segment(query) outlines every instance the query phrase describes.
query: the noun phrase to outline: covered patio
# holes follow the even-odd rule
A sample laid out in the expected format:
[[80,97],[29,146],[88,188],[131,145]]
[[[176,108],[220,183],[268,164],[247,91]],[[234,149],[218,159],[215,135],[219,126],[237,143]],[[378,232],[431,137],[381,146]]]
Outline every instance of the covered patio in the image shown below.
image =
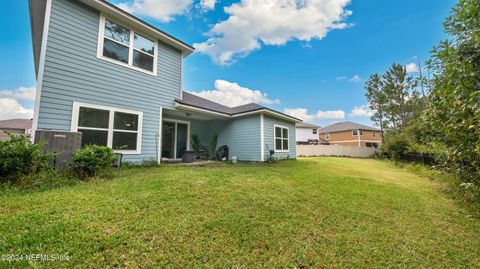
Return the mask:
[[[208,149],[208,147],[215,135],[219,137],[223,130],[228,124],[228,120],[224,117],[218,115],[214,115],[210,113],[200,113],[181,109],[173,110],[164,109],[162,117],[161,146],[161,160],[165,162],[180,162],[184,152],[193,150],[192,141],[192,136],[197,136],[202,147]],[[211,158],[213,156],[204,156],[203,160]],[[217,144],[216,148],[223,145],[220,144],[220,138]]]

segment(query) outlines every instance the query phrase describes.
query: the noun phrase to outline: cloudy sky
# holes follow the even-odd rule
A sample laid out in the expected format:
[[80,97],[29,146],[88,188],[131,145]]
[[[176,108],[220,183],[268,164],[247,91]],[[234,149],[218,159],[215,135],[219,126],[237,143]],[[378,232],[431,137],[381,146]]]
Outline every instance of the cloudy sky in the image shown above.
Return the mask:
[[[370,74],[385,71],[393,61],[405,65],[412,75],[418,76],[417,56],[422,60],[427,59],[433,46],[446,37],[441,24],[456,0],[403,0],[389,1],[367,0],[239,0],[235,1],[209,0],[108,0],[123,9],[136,15],[163,30],[194,46],[197,51],[184,61],[184,90],[196,93],[206,98],[231,106],[255,102],[323,126],[335,122],[349,120],[370,124],[370,114],[364,94],[363,84]],[[34,71],[27,0],[6,0],[0,20],[3,26],[0,47],[0,118],[31,118],[36,84]]]

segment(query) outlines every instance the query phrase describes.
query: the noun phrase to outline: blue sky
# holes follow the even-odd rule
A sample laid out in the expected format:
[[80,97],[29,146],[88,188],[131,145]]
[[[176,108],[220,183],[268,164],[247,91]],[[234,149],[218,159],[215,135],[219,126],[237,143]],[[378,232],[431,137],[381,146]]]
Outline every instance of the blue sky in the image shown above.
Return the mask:
[[[457,1],[451,0],[436,1],[432,0],[375,1],[371,0],[305,0],[306,4],[302,6],[292,0],[247,0],[231,1],[197,0],[110,0],[159,28],[198,48],[196,53],[185,59],[184,66],[184,90],[197,92],[203,96],[231,105],[249,101],[256,101],[273,108],[322,125],[345,120],[350,120],[370,124],[364,94],[363,83],[370,74],[384,71],[394,62],[406,65],[416,62],[416,56],[426,61],[433,46],[447,37],[443,32],[442,22]],[[0,50],[0,111],[0,118],[16,116],[27,117],[33,106],[32,93],[35,82],[28,8],[28,0],[7,0],[3,5]],[[321,7],[302,14],[302,9],[311,2],[315,2]],[[264,5],[278,1],[286,3],[283,8],[269,8]],[[235,19],[251,25],[246,27],[235,23]],[[207,48],[207,40],[215,45]],[[325,9],[325,2],[333,2]],[[262,8],[269,11],[262,13]]]

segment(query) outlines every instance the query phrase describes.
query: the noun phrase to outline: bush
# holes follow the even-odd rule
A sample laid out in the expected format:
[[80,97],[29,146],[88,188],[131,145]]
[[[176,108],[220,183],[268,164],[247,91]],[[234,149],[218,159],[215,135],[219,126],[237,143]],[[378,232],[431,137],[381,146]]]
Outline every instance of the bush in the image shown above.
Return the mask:
[[12,181],[14,183],[24,176],[44,171],[52,171],[51,161],[53,156],[42,152],[43,144],[32,144],[29,137],[22,136],[11,136],[7,141],[0,141],[0,182]]
[[94,176],[99,176],[100,173],[109,171],[112,167],[112,165],[116,158],[112,149],[108,147],[104,146],[92,145],[88,145],[83,148],[76,151],[73,156],[71,163],[71,169],[74,174],[78,177],[82,178],[86,178]]
[[391,158],[396,159],[400,159],[403,154],[407,152],[410,144],[410,142],[406,134],[402,132],[403,133],[389,133],[386,135],[384,144],[381,147],[381,152],[385,155],[389,156]]

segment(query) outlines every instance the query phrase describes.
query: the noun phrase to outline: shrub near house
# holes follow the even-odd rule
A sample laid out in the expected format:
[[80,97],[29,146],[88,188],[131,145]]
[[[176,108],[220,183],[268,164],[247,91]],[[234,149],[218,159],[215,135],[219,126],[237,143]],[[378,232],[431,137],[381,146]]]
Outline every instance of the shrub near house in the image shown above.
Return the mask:
[[116,158],[112,149],[108,147],[102,146],[92,145],[88,145],[83,148],[76,151],[72,158],[71,165],[71,169],[74,174],[78,177],[82,178],[93,177],[98,175],[102,172],[108,170],[112,167],[112,163],[116,160]]
[[0,183],[8,181],[15,182],[25,176],[44,171],[50,170],[52,169],[51,165],[52,155],[43,153],[42,150],[43,144],[32,144],[29,138],[24,136],[11,136],[7,141],[0,141]]

